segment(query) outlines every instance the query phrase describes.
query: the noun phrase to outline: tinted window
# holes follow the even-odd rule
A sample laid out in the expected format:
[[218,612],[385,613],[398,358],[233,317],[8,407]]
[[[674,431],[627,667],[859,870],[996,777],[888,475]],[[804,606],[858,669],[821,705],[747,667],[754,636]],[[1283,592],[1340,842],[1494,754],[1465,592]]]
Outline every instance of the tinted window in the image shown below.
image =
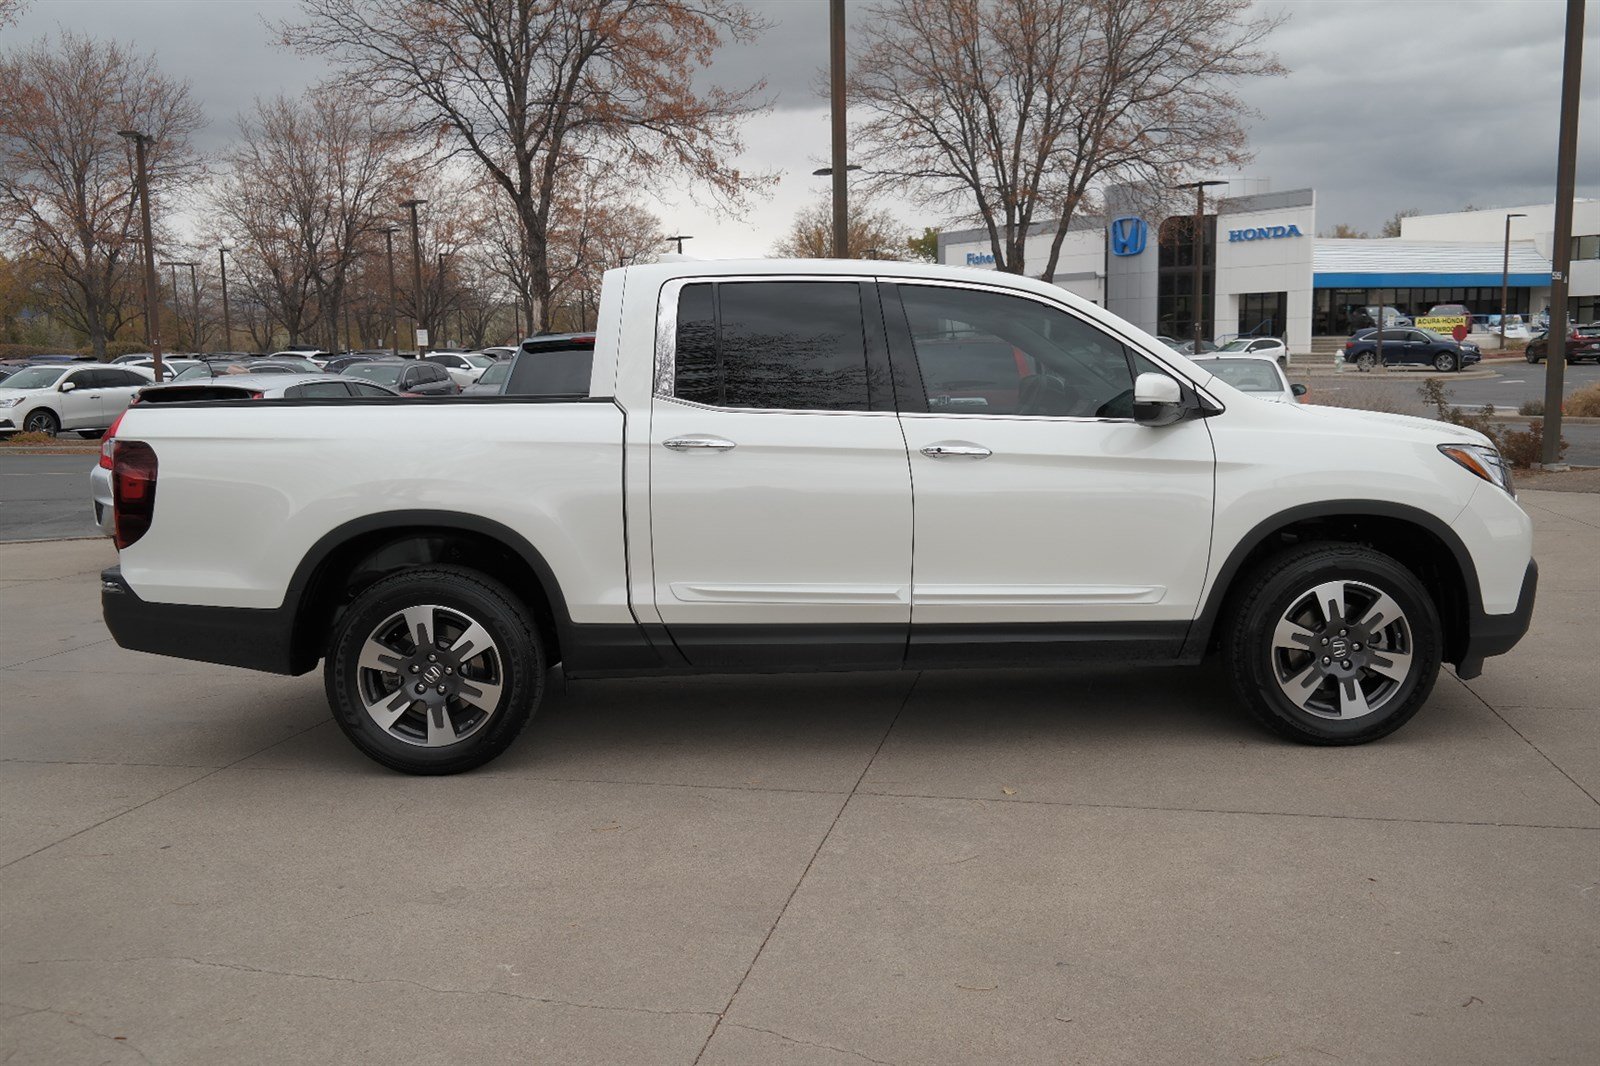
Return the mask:
[[387,363],[357,364],[346,369],[345,373],[353,377],[360,377],[386,384],[394,384],[399,378],[404,365],[398,362]]
[[425,382],[438,382],[450,380],[448,372],[443,367],[429,364],[419,367],[420,379]]
[[347,383],[356,396],[365,398],[380,397],[387,397],[395,395],[387,389],[372,383],[353,380]]
[[926,286],[901,286],[900,291],[930,411],[956,414],[1029,415],[1130,418],[1132,414],[1132,374],[1124,347],[1117,340],[1060,309],[1020,297],[985,291]]
[[348,398],[349,393],[343,382],[309,382],[288,390],[290,395],[308,398]]
[[686,286],[680,296],[674,391],[677,397],[720,406],[765,409],[864,410],[868,408],[866,359],[859,286],[854,282],[728,282],[723,284]]
[[117,369],[108,369],[98,372],[107,379],[105,384],[111,387],[138,387],[150,384],[150,380],[134,372]]
[[[520,353],[511,367],[505,394],[521,396],[584,397],[589,395],[592,369],[593,348],[584,348]],[[483,380],[487,380],[491,368]]]

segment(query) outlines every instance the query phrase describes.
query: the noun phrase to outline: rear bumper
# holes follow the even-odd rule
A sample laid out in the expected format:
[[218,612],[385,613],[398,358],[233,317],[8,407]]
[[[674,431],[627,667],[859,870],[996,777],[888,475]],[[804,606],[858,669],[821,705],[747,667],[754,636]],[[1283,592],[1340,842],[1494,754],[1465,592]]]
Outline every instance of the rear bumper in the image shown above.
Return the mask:
[[293,653],[293,616],[284,610],[150,603],[139,597],[124,580],[117,565],[102,572],[102,614],[107,627],[120,647],[143,652],[281,674],[303,674],[315,666],[316,659]]
[[1509,652],[1525,635],[1530,625],[1536,598],[1538,579],[1537,561],[1529,560],[1516,608],[1511,614],[1491,615],[1474,608],[1469,617],[1469,633],[1466,649],[1456,668],[1457,676],[1463,679],[1471,679],[1481,675],[1484,659]]

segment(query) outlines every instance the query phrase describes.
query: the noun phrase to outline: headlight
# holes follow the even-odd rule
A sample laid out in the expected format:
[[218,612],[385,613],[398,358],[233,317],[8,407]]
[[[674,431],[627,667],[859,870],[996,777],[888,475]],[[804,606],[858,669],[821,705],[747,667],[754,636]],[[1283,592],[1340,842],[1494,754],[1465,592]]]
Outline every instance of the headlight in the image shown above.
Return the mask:
[[1510,468],[1494,447],[1472,444],[1443,444],[1438,446],[1440,452],[1470,472],[1498,486],[1509,494],[1515,495]]
[[25,397],[10,397],[8,398],[0,398],[0,408],[9,408],[17,405],[24,401]]

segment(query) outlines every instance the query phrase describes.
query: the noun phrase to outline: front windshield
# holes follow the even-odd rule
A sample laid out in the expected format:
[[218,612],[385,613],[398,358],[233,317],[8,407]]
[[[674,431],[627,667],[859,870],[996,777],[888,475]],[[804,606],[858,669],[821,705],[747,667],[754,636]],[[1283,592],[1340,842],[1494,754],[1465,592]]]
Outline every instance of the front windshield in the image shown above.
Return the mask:
[[398,365],[372,363],[370,364],[360,364],[347,368],[345,373],[350,376],[358,377],[384,384],[393,385],[397,382],[403,367]]
[[209,365],[198,363],[182,370],[173,380],[178,381],[192,380],[199,378],[208,378],[212,376]]
[[47,388],[54,385],[66,371],[66,368],[56,367],[27,367],[5,379],[2,387],[9,389],[34,389]]
[[500,384],[508,379],[512,363],[508,362],[496,362],[488,368],[479,380],[479,384]]
[[1231,386],[1244,392],[1280,393],[1285,390],[1275,366],[1269,359],[1216,359],[1203,361],[1202,365]]
[[1241,352],[1247,350],[1250,341],[1243,339],[1239,339],[1230,342],[1217,350],[1225,352]]
[[492,357],[481,355],[470,355],[464,357],[468,363],[477,368],[487,368],[492,366],[497,362]]

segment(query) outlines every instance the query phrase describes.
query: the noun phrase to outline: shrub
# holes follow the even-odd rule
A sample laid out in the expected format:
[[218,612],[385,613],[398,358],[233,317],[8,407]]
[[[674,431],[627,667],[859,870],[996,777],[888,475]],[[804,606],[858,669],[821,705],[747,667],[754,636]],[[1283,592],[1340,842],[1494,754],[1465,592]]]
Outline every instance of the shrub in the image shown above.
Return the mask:
[[45,355],[53,355],[74,354],[74,350],[62,347],[51,347],[35,345],[4,343],[0,343],[0,360],[23,360]]
[[1563,408],[1565,414],[1576,417],[1600,417],[1600,383],[1595,383],[1574,391],[1565,401]]
[[1543,400],[1525,400],[1519,406],[1518,413],[1525,416],[1541,416],[1545,413]]
[[[128,355],[150,351],[149,347],[144,341],[108,341],[105,347],[107,360],[113,359],[123,355]],[[85,354],[89,354],[89,350],[85,349]]]
[[[1475,410],[1464,409],[1451,404],[1449,392],[1438,378],[1423,381],[1418,391],[1423,400],[1434,407],[1440,420],[1477,431],[1490,438],[1505,460],[1515,467],[1525,469],[1542,460],[1543,440],[1543,420],[1531,422],[1526,430],[1514,429],[1496,422],[1494,405],[1485,405]],[[1558,459],[1569,445],[1563,437],[1558,448]]]
[[1396,414],[1407,413],[1392,388],[1363,383],[1351,385],[1341,385],[1338,389],[1320,388],[1313,393],[1313,402],[1319,405]]
[[10,436],[4,443],[14,445],[56,444],[56,438],[44,433],[30,431],[16,433]]

